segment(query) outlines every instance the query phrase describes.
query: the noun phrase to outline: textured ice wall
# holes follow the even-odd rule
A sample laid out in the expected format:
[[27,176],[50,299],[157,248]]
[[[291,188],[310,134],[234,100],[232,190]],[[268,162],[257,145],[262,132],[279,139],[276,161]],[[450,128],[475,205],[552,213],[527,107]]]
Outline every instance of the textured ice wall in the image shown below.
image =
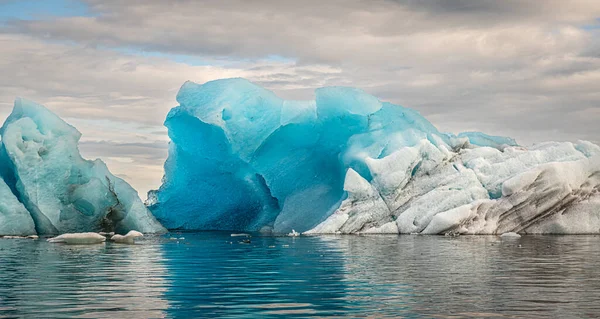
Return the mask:
[[[404,148],[385,158],[368,160],[374,178],[369,186],[375,189],[385,203],[373,219],[373,209],[363,209],[372,200],[365,197],[358,198],[352,193],[337,211],[326,220],[307,233],[414,233],[437,234],[498,234],[508,232],[578,234],[600,232],[600,148],[588,142],[572,143],[544,143],[527,149],[520,147],[503,147],[502,151],[491,147],[466,148],[447,153],[437,151],[429,142],[424,141],[419,147]],[[357,188],[351,184],[360,184],[362,189],[367,189],[366,181],[358,179],[346,179],[345,189]],[[417,154],[412,161],[403,161],[410,154]],[[416,165],[428,161],[427,165]],[[355,175],[349,170],[348,176]]]
[[67,232],[106,231],[126,232],[133,229],[145,232],[161,232],[165,230],[150,213],[139,198],[135,190],[123,180],[112,175],[101,160],[90,161],[82,158],[77,147],[81,135],[76,129],[42,106],[23,99],[17,99],[12,112],[0,130],[2,141],[0,149],[0,172],[3,180],[0,184],[0,195],[4,203],[0,207],[0,235],[15,234],[29,235],[36,233],[42,235],[58,234]]
[[346,171],[351,168],[368,181],[372,178],[366,159],[371,158],[383,158],[403,147],[417,145],[424,139],[435,145],[448,150],[468,142],[468,138],[459,138],[439,133],[435,127],[415,111],[380,101],[358,89],[339,87],[317,89],[315,101],[284,101],[271,92],[243,79],[225,79],[200,85],[190,82],[184,84],[176,97],[180,105],[172,109],[165,122],[172,142],[165,168],[164,182],[160,189],[149,194],[150,209],[167,228],[257,230],[266,226],[277,232],[289,232],[292,228],[302,231],[308,230],[324,220],[337,209],[348,194],[343,190]]

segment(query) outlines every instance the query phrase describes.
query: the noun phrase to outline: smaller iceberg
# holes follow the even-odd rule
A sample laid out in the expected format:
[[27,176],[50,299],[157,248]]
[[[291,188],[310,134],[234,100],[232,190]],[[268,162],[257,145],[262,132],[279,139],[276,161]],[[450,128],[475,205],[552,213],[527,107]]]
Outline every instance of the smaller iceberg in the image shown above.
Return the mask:
[[147,209],[133,188],[123,180],[112,175],[101,160],[90,161],[82,158],[77,148],[81,133],[41,105],[22,99],[17,99],[12,112],[0,130],[1,139],[0,150],[0,235],[54,235],[66,233],[96,232],[100,231],[124,233],[134,229],[149,233],[157,233],[166,231]]
[[134,244],[135,242],[135,238],[143,237],[143,234],[137,231],[134,230],[130,230],[126,235],[121,235],[117,234],[112,236],[111,240],[117,243],[130,244]]
[[79,245],[88,244],[95,244],[102,243],[106,241],[106,237],[94,232],[87,232],[83,233],[69,233],[63,234],[46,240],[51,243],[59,243]]

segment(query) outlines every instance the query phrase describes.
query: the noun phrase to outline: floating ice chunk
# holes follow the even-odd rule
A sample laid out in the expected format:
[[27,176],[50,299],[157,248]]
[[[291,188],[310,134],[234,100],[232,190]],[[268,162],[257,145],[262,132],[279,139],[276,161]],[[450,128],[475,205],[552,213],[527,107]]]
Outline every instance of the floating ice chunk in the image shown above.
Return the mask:
[[513,232],[506,232],[508,233],[504,233],[499,237],[504,238],[519,238],[522,236],[517,233]]
[[251,235],[250,234],[242,233],[236,233],[229,235],[232,237],[251,237]]
[[296,232],[293,228],[292,230],[293,231],[289,233],[288,236],[292,237],[296,237],[300,236],[300,233]]
[[117,234],[111,237],[111,241],[118,243],[130,244],[134,244],[134,240],[139,237],[143,237],[143,233],[134,230],[130,230],[126,235],[121,235]]
[[25,239],[28,237],[24,236],[10,235],[5,235],[7,236],[2,236],[3,239]]
[[94,232],[86,232],[82,233],[69,233],[63,234],[49,239],[46,241],[53,243],[78,244],[96,244],[101,243],[106,241],[106,237]]

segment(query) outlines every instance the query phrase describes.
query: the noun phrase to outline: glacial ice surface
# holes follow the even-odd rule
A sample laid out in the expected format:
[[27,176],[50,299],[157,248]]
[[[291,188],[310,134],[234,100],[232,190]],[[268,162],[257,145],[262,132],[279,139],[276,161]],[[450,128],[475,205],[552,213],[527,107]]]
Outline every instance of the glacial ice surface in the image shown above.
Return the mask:
[[548,142],[526,148],[518,145],[513,139],[472,132],[455,135],[440,132],[416,111],[384,102],[355,88],[331,87],[316,89],[314,101],[284,101],[271,92],[240,78],[214,81],[200,85],[186,81],[177,95],[178,106],[171,110],[165,122],[171,141],[162,187],[149,193],[150,209],[168,229],[216,229],[246,231],[258,230],[288,233],[294,229],[307,234],[326,233],[412,233],[441,234],[445,233],[500,234],[509,232],[532,233],[597,233],[600,228],[600,148],[589,142]]
[[12,192],[11,190],[4,180],[0,179],[0,235],[19,236],[36,234],[34,223],[29,213],[23,205]]
[[148,232],[161,232],[165,230],[147,209],[139,198],[135,190],[123,180],[112,175],[101,160],[90,161],[82,158],[77,146],[81,134],[76,129],[42,106],[23,99],[16,99],[13,110],[0,130],[2,139],[0,149],[0,195],[2,199],[0,206],[0,234],[45,235],[68,233],[98,231],[114,231],[124,233],[132,229]]

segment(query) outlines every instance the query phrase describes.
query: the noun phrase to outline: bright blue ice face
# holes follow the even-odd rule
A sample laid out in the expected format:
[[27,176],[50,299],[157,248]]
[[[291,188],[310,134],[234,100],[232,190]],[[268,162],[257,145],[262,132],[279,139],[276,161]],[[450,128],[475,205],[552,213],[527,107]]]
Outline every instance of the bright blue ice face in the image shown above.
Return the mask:
[[164,182],[159,190],[150,192],[151,211],[169,229],[189,229],[258,230],[265,226],[271,227],[275,232],[306,231],[322,221],[337,208],[346,195],[343,190],[344,177],[348,168],[352,168],[369,181],[371,177],[364,161],[366,157],[379,158],[386,156],[402,147],[414,145],[423,139],[430,139],[435,144],[448,144],[450,136],[441,133],[416,111],[380,101],[358,89],[342,87],[318,88],[315,101],[284,101],[272,93],[246,80],[237,78],[214,81],[201,85],[190,82],[184,84],[177,96],[179,106],[171,110],[165,122],[172,142],[165,168]]

